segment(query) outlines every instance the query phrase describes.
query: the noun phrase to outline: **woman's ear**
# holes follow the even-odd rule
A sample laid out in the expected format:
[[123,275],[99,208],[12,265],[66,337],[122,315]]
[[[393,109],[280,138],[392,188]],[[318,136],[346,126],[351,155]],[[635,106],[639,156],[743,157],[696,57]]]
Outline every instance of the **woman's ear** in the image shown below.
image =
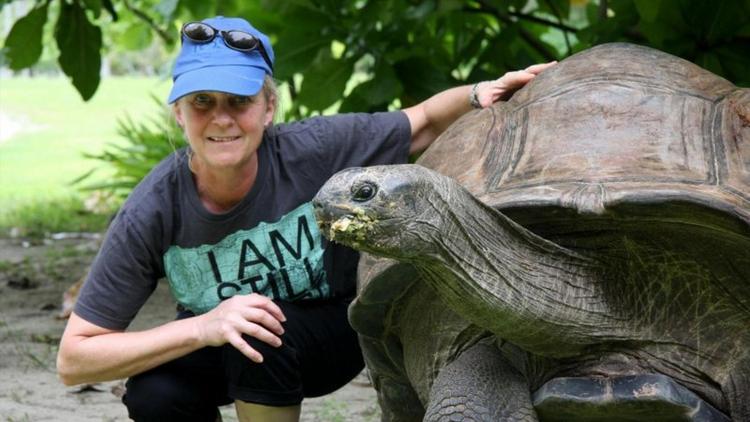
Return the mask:
[[276,100],[275,96],[270,96],[267,101],[267,108],[264,119],[264,126],[266,127],[270,126],[273,122],[275,111]]
[[184,129],[184,119],[182,115],[182,112],[178,104],[179,101],[176,101],[173,105],[173,114],[179,126],[183,129]]

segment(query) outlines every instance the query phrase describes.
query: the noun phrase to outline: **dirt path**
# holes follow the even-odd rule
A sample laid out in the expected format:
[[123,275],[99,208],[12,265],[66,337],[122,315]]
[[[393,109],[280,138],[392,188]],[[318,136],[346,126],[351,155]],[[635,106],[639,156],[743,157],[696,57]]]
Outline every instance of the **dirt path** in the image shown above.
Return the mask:
[[[66,387],[57,380],[55,372],[55,359],[58,343],[66,322],[54,318],[60,310],[62,292],[83,274],[96,251],[97,240],[79,238],[23,247],[20,240],[0,239],[0,421],[128,421],[126,410],[119,400],[123,390],[123,381],[108,382],[86,387]],[[306,400],[303,404],[302,422],[376,421],[380,418],[374,391],[363,374],[344,387],[327,397]],[[173,318],[175,307],[166,285],[160,285],[133,323],[133,329],[150,327]],[[225,421],[236,420],[233,408],[229,406],[221,409]]]

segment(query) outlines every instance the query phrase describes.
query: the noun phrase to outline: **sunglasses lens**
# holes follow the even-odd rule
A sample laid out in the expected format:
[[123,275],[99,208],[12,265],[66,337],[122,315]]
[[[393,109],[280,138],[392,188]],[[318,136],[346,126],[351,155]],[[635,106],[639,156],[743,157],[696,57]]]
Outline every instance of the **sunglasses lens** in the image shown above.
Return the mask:
[[184,25],[183,32],[185,36],[193,41],[200,42],[204,42],[209,41],[213,39],[215,35],[215,30],[211,27],[205,24],[198,22],[194,22]]
[[236,49],[244,51],[248,51],[252,50],[258,46],[258,39],[250,34],[240,31],[232,30],[234,31],[229,31],[223,34],[225,41],[232,47]]

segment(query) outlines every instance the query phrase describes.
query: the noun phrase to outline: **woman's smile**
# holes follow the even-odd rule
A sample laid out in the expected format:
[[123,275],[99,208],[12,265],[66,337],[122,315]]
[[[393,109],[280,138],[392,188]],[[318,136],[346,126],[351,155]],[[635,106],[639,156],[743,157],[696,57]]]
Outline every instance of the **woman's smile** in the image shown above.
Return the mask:
[[207,137],[208,140],[212,142],[220,143],[224,143],[240,140],[242,137],[238,135],[236,136],[211,136]]

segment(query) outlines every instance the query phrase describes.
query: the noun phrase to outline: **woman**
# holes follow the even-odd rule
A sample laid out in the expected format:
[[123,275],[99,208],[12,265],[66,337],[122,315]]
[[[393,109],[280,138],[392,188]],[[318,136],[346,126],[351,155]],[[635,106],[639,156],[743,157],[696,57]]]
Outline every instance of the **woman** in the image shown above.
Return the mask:
[[[182,47],[173,71],[174,85],[168,100],[190,146],[166,158],[134,190],[111,225],[62,338],[58,358],[58,371],[63,382],[68,385],[129,377],[124,402],[134,420],[216,420],[217,406],[235,402],[240,420],[298,421],[302,397],[324,395],[344,385],[364,367],[355,334],[346,321],[346,307],[353,296],[357,254],[353,251],[324,241],[317,229],[309,201],[326,179],[345,167],[405,162],[409,153],[422,151],[451,123],[474,106],[482,108],[510,95],[551,64],[533,66],[523,71],[509,73],[495,81],[450,89],[403,111],[318,117],[290,124],[272,125],[277,99],[272,77],[274,53],[267,37],[242,19],[217,17],[183,26]],[[128,325],[155,287],[158,279],[166,276],[181,310],[176,320],[146,331],[124,332]]]

